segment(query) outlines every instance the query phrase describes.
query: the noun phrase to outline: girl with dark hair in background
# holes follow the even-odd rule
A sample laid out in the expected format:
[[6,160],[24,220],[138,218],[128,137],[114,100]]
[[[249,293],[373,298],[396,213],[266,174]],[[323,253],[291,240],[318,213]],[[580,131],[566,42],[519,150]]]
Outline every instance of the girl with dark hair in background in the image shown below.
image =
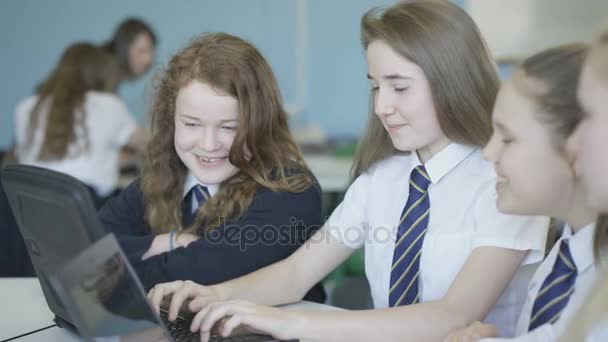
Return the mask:
[[103,45],[105,49],[115,56],[119,66],[119,81],[129,80],[138,78],[142,76],[150,69],[154,62],[154,51],[157,44],[157,38],[151,27],[141,19],[133,18],[129,18],[121,22],[110,40]]

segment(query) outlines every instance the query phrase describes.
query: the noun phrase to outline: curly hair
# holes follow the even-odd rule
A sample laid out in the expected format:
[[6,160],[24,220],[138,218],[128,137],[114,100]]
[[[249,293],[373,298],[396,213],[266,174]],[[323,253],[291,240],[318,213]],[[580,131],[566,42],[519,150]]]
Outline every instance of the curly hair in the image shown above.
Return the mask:
[[[256,48],[250,43],[238,37],[223,33],[208,33],[193,39],[190,44],[171,59],[166,69],[160,76],[156,85],[156,94],[149,117],[151,133],[142,172],[142,188],[147,204],[147,218],[152,231],[157,234],[165,233],[176,228],[184,228],[188,231],[209,231],[219,226],[221,220],[238,218],[247,210],[259,186],[275,191],[301,192],[312,186],[313,182],[302,156],[289,131],[287,115],[284,109],[278,84],[270,66]],[[182,227],[182,202],[183,188],[188,170],[178,156],[174,146],[175,116],[175,105],[178,91],[193,81],[204,83],[237,99],[239,106],[239,123],[235,138],[229,153],[229,162],[239,169],[238,173],[220,184],[218,192],[201,207],[192,226]]]

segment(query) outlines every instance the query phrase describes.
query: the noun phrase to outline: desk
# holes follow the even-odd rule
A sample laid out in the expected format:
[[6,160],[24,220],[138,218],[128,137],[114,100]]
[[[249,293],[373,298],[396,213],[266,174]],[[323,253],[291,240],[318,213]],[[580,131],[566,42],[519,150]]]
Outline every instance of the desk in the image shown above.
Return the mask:
[[43,295],[37,278],[4,278],[0,280],[0,314],[0,341],[42,328],[54,324],[53,320],[54,314],[49,310]]
[[[54,316],[48,308],[37,278],[2,278],[0,282],[0,299],[4,305],[0,309],[0,341],[40,329],[52,325]],[[56,327],[52,327],[30,335],[25,336],[15,340],[21,342],[76,342],[81,340],[67,330]],[[298,303],[283,306],[286,308],[308,310],[340,310],[340,309],[326,305],[303,301]]]
[[16,339],[15,342],[80,342],[82,341],[79,337],[64,329],[57,327],[53,327],[48,329]]

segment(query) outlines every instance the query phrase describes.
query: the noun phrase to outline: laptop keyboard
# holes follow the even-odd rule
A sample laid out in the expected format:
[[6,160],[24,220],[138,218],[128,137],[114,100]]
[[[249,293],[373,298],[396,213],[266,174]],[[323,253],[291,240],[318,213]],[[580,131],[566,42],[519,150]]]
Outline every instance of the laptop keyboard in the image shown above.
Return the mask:
[[[160,317],[165,324],[168,331],[175,341],[176,342],[196,342],[200,341],[199,333],[194,333],[189,330],[190,325],[188,322],[179,316],[175,321],[169,321],[167,311],[161,309],[160,313]],[[238,336],[227,337],[215,336],[211,336],[210,342],[255,342],[272,341],[273,339],[268,336],[258,335],[242,335]]]
[[196,342],[200,341],[200,337],[198,333],[194,333],[190,331],[188,322],[179,316],[175,321],[169,321],[168,316],[168,312],[164,310],[161,310],[160,313],[161,320],[165,323],[168,331],[173,338],[177,342]]

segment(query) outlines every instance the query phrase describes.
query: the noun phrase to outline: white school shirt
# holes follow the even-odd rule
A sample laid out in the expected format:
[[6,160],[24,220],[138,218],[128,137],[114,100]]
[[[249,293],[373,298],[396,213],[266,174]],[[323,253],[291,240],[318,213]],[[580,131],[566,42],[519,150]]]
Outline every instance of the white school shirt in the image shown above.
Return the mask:
[[[484,342],[496,341],[541,342],[554,342],[562,335],[575,314],[582,305],[595,284],[598,274],[598,270],[594,264],[593,246],[594,224],[589,224],[573,235],[570,227],[566,225],[561,237],[537,270],[530,282],[528,289],[526,301],[522,309],[516,330],[516,338],[510,339],[499,338],[483,339]],[[553,324],[545,324],[528,333],[528,329],[534,302],[543,282],[552,270],[558,254],[561,240],[569,240],[569,246],[572,257],[577,269],[577,277],[575,283],[575,289],[570,298],[559,319]]]
[[603,342],[608,341],[608,313],[605,313],[605,318],[591,328],[590,332],[586,335],[585,342]]
[[[214,184],[210,185],[199,182],[194,175],[190,172],[188,172],[186,179],[184,183],[183,194],[184,199],[193,187],[199,184],[206,187],[208,191],[210,196],[213,196],[217,192],[219,188],[219,184]],[[192,196],[190,206],[191,204],[191,212],[193,212],[199,208],[198,199],[197,201],[196,196]]]
[[[421,302],[439,300],[444,296],[471,253],[476,247],[489,246],[529,251],[522,265],[537,263],[542,260],[548,228],[549,219],[545,217],[514,216],[500,213],[496,207],[496,176],[493,165],[484,159],[479,148],[452,143],[434,156],[424,165],[432,181],[429,187],[430,215],[428,230],[424,238],[420,262],[419,291]],[[390,280],[396,233],[401,215],[409,194],[409,180],[412,169],[421,163],[416,152],[390,157],[376,164],[357,178],[349,188],[342,203],[334,211],[325,226],[337,239],[353,249],[365,247],[365,267],[375,308],[388,308]],[[509,335],[513,332],[518,315],[525,299],[525,289],[532,271],[521,269],[516,282],[512,282],[485,320],[497,325],[501,333]]]
[[[76,131],[77,142],[69,147],[67,156],[63,160],[49,161],[39,161],[38,157],[43,141],[50,101],[44,102],[41,108],[42,114],[29,149],[18,148],[17,155],[19,162],[49,169],[68,174],[93,187],[99,196],[105,196],[111,193],[117,186],[119,175],[119,158],[120,148],[126,145],[137,126],[136,122],[124,103],[114,94],[92,91],[86,93],[84,104],[85,120],[89,142],[89,149],[74,156],[74,148],[82,141],[83,135],[81,129]],[[24,146],[31,113],[38,100],[38,96],[32,96],[19,103],[16,108],[16,140],[19,147]]]

